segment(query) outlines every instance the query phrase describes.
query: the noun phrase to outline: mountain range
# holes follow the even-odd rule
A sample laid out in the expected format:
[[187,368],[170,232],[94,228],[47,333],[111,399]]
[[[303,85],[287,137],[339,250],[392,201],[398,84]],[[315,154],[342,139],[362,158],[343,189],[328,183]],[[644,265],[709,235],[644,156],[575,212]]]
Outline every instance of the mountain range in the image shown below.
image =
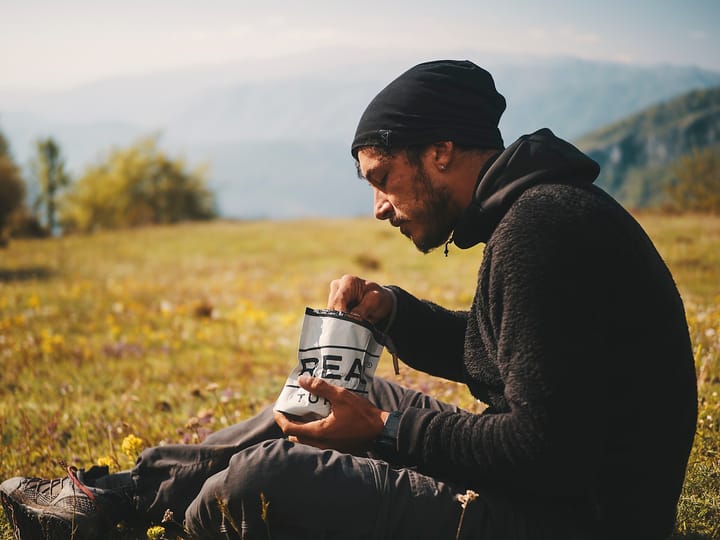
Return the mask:
[[[222,216],[245,218],[275,218],[367,215],[371,210],[371,191],[355,177],[355,168],[348,149],[356,123],[366,104],[383,86],[408,67],[424,59],[388,55],[383,62],[364,61],[350,51],[344,57],[352,60],[330,62],[320,54],[311,61],[292,57],[139,75],[95,82],[64,91],[20,92],[0,89],[0,128],[9,140],[17,162],[26,166],[37,138],[51,135],[59,142],[72,172],[78,176],[89,163],[99,160],[110,147],[126,145],[144,134],[161,133],[161,145],[172,155],[183,155],[189,163],[209,163],[211,181]],[[470,59],[490,70],[509,104],[500,125],[507,145],[520,135],[548,126],[560,137],[583,143],[600,158],[603,151],[586,135],[647,108],[694,90],[720,86],[720,73],[689,66],[638,66],[565,58],[501,57],[465,50],[454,57]],[[602,180],[612,188],[615,176]]]
[[694,150],[720,145],[720,87],[691,91],[678,97],[649,108],[598,130],[579,139],[576,144],[601,165],[601,173],[596,183],[608,191],[627,206],[633,208],[657,206],[664,202],[664,187],[674,179],[674,165],[680,158],[689,154]]

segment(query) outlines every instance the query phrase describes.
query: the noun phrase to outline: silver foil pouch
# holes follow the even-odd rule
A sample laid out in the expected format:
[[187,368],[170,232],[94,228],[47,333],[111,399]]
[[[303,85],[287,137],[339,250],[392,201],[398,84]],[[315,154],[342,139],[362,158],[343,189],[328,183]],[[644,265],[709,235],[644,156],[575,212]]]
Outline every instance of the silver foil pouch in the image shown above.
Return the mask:
[[346,388],[366,398],[385,343],[385,336],[374,328],[372,324],[339,311],[306,308],[298,349],[298,362],[287,379],[280,395],[276,402],[274,409],[295,417],[300,417],[308,421],[325,417],[330,414],[331,406],[326,399],[313,395],[299,386],[297,381],[300,376],[305,374],[323,379],[332,384]]

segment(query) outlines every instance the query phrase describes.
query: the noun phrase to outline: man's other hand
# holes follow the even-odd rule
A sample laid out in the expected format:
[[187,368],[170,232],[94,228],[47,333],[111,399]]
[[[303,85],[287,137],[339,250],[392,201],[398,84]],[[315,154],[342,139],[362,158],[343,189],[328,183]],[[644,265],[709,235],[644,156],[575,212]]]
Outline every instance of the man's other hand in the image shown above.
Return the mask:
[[340,278],[332,281],[330,285],[330,290],[327,307],[334,310],[350,313],[370,322],[379,328],[385,327],[394,307],[394,300],[392,293],[377,283],[365,280],[355,276],[345,275]]
[[333,449],[350,453],[356,453],[368,450],[382,431],[386,419],[389,413],[376,408],[369,401],[347,389],[333,385],[319,378],[314,378],[306,375],[297,379],[300,386],[314,395],[330,400],[332,409],[328,416],[318,420],[304,423],[290,419],[282,413],[275,411],[275,420],[283,432],[293,441],[314,446],[323,449]]

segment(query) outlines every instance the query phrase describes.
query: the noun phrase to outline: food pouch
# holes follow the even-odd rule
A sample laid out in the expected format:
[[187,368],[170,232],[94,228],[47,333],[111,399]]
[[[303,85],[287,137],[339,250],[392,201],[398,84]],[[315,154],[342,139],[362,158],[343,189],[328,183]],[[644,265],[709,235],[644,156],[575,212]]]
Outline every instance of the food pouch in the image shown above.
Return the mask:
[[288,377],[274,408],[288,415],[302,418],[309,421],[327,416],[331,409],[330,402],[312,394],[300,387],[297,381],[300,376],[304,374],[323,379],[332,384],[346,388],[362,396],[367,397],[385,341],[384,335],[375,329],[372,324],[338,311],[306,308],[298,349],[298,363]]

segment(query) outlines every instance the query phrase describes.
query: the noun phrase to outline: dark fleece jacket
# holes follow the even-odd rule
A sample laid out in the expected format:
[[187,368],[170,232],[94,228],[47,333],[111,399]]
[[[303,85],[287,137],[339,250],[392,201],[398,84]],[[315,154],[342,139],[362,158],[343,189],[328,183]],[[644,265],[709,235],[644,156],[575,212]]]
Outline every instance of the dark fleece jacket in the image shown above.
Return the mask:
[[468,485],[480,492],[490,490],[523,504],[534,501],[582,509],[587,516],[585,527],[611,537],[662,538],[671,531],[696,423],[697,397],[693,358],[682,302],[669,271],[640,225],[608,195],[592,184],[598,172],[597,164],[546,129],[520,139],[485,168],[479,179],[473,203],[459,221],[453,234],[456,245],[466,248],[486,241],[475,297],[469,311],[449,311],[395,287],[399,310],[390,332],[399,356],[408,364],[427,373],[466,383],[473,395],[491,406],[480,415],[410,409],[402,413],[397,448],[401,457],[427,474]]

